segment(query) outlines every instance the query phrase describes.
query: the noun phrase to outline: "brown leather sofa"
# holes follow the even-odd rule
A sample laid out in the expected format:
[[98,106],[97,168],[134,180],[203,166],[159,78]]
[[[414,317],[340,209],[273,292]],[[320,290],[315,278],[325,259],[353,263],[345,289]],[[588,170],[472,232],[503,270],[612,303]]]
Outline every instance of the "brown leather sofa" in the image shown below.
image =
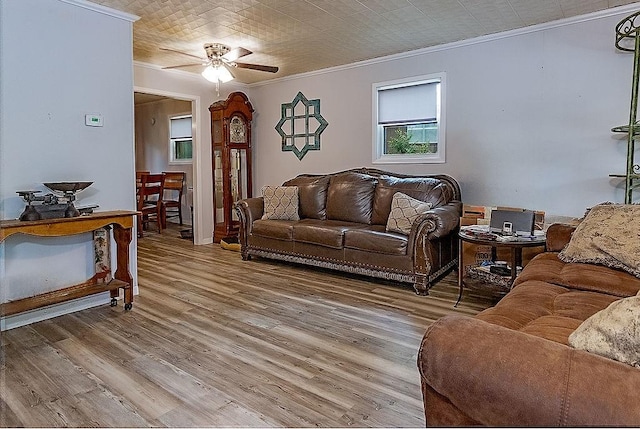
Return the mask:
[[[263,197],[250,198],[238,202],[235,207],[240,219],[240,241],[242,258],[247,260],[254,256],[276,259],[387,279],[413,284],[417,294],[426,294],[434,281],[442,276],[455,266],[457,258],[457,234],[461,210],[460,189],[456,180],[447,175],[410,176],[373,169],[360,168],[323,175],[300,175],[282,185],[298,187],[300,221],[263,219]],[[432,209],[414,221],[409,236],[386,231],[386,223],[390,213],[392,197],[397,191],[432,204]]]
[[431,325],[423,338],[418,357],[427,426],[536,426],[545,427],[568,426],[640,426],[640,402],[636,396],[640,388],[640,369],[568,346],[568,336],[586,319],[618,299],[635,295],[640,288],[640,279],[624,272],[596,265],[563,262],[556,256],[569,240],[573,227],[558,224],[550,226],[547,236],[547,252],[537,256],[526,266],[509,293],[496,305],[471,318],[457,315],[445,316]]

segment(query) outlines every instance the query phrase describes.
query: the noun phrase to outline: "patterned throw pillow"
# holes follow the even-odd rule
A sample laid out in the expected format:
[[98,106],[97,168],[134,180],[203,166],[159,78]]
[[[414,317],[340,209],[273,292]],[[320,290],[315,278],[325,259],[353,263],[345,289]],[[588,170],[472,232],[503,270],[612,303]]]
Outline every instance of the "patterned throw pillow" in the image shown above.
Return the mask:
[[264,186],[262,190],[264,205],[264,211],[262,219],[293,220],[299,220],[298,208],[299,204],[298,187],[292,186]]
[[391,204],[391,209],[386,227],[386,232],[397,232],[406,235],[410,234],[412,225],[416,218],[433,208],[431,203],[426,202],[415,199],[401,192],[396,192],[393,196]]
[[640,296],[634,296],[613,302],[605,309],[596,313],[584,321],[569,337],[569,343],[572,347],[583,350],[638,367],[640,367],[640,325]]
[[632,204],[601,204],[593,207],[573,233],[569,243],[558,256],[563,262],[572,262],[598,264],[623,270],[640,278],[640,205]]

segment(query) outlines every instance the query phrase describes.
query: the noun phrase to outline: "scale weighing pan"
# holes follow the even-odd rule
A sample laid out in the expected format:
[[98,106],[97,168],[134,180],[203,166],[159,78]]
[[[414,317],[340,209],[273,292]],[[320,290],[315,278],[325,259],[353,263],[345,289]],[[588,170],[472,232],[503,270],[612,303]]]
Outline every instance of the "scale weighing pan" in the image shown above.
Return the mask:
[[94,182],[49,182],[47,183],[43,183],[46,187],[52,190],[65,193],[76,192],[84,189],[90,186]]

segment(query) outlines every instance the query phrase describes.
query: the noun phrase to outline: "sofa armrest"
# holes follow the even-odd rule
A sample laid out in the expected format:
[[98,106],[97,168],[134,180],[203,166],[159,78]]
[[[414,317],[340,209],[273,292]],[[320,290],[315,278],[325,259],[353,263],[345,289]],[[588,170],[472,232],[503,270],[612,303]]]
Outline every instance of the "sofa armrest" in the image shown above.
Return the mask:
[[246,221],[249,233],[251,231],[251,227],[254,221],[261,218],[263,214],[264,208],[263,197],[255,197],[241,200],[236,203],[236,209],[241,215],[242,221]]
[[414,287],[417,294],[427,294],[433,279],[442,275],[455,264],[457,257],[457,238],[454,234],[458,229],[462,205],[461,201],[452,201],[446,205],[430,210],[415,220],[408,238],[408,252],[413,261],[413,269],[416,277]]
[[459,201],[451,201],[450,203],[430,210],[417,218],[414,222],[409,240],[411,242],[416,239],[411,235],[425,234],[428,239],[434,239],[441,238],[448,235],[458,227],[461,214],[462,203]]
[[263,214],[264,208],[263,197],[256,197],[252,198],[249,198],[238,201],[234,206],[239,218],[240,223],[239,240],[241,247],[241,253],[244,260],[248,258],[246,251],[248,237],[252,230],[253,222],[261,218]]
[[[418,365],[422,379],[427,425],[447,425],[452,418],[451,407],[480,424],[494,426],[640,426],[640,403],[634,395],[640,388],[640,369],[557,343],[469,317],[453,315],[441,318],[429,327],[423,339],[418,356]],[[446,410],[437,408],[443,401],[431,401],[427,386],[449,401]]]
[[561,223],[555,223],[550,225],[546,233],[546,250],[553,252],[558,252],[562,251],[564,247],[568,244],[571,238],[572,233],[576,229],[576,225],[565,224]]

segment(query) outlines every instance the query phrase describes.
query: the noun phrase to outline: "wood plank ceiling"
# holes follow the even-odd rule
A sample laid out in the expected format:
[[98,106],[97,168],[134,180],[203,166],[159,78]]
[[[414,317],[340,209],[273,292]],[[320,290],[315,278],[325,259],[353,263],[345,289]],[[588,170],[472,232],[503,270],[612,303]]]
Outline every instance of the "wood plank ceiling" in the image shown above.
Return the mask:
[[[243,47],[254,52],[241,61],[280,67],[279,73],[274,74],[251,70],[234,70],[237,80],[247,84],[371,59],[576,16],[634,3],[634,0],[92,0],[96,3],[140,16],[134,27],[134,60],[162,66],[171,66],[192,62],[193,58],[159,50],[159,47],[174,49],[198,56],[204,56],[203,43],[222,43],[232,48]],[[185,70],[198,73],[203,69],[199,65]]]

